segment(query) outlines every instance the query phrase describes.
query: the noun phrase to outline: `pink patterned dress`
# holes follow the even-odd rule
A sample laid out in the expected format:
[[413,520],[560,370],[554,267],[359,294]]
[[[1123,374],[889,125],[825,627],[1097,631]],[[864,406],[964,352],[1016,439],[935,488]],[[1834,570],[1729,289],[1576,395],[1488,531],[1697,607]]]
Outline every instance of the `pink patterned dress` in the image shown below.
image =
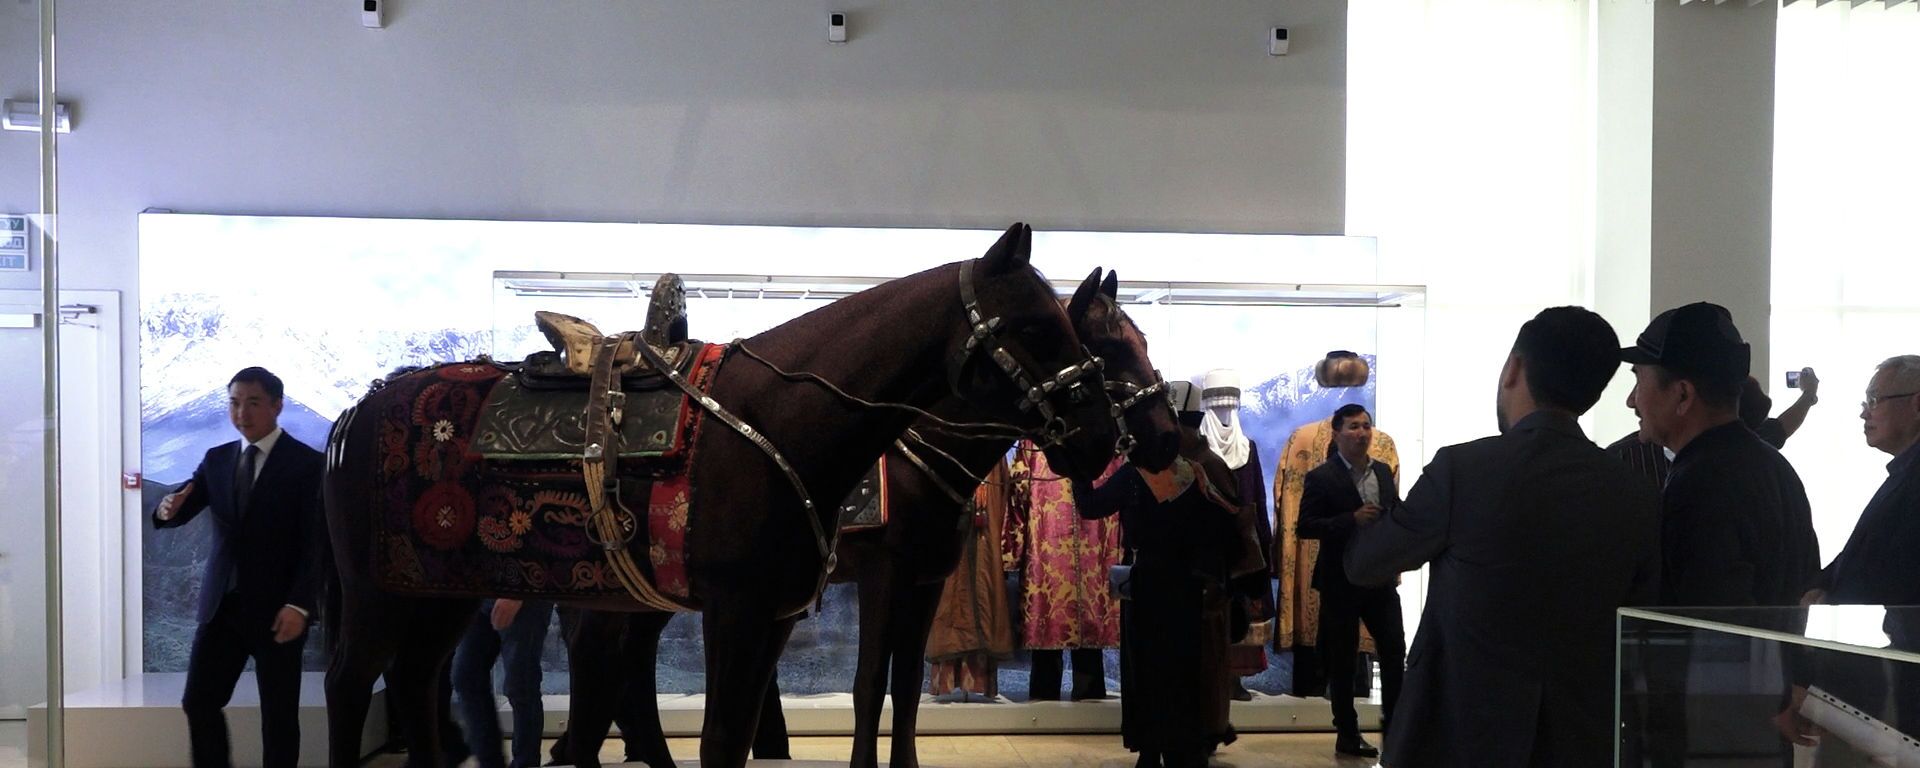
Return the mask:
[[1119,643],[1119,607],[1108,586],[1108,569],[1121,561],[1123,553],[1117,515],[1093,521],[1082,520],[1074,504],[1070,481],[1049,469],[1045,457],[1029,443],[1023,442],[1017,452],[1014,473],[1029,478],[1031,501],[1023,544],[1024,565],[1023,614],[1025,618],[1025,647],[1032,649],[1081,649],[1118,647]]

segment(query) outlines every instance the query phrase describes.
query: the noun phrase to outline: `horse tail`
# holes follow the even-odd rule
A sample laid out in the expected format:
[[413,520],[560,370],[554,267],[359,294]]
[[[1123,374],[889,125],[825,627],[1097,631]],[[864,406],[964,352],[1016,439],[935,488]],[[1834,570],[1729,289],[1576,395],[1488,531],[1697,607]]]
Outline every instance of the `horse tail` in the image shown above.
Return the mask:
[[[324,534],[319,537],[319,569],[321,593],[318,606],[321,620],[326,628],[325,639],[325,650],[329,658],[336,658],[343,635],[341,630],[344,624],[343,589],[339,570],[335,559],[331,531],[331,517],[323,508]],[[344,457],[347,438],[358,408],[357,404],[344,411],[332,424],[326,444],[326,460],[323,478],[323,506],[334,501],[333,494],[327,491]]]

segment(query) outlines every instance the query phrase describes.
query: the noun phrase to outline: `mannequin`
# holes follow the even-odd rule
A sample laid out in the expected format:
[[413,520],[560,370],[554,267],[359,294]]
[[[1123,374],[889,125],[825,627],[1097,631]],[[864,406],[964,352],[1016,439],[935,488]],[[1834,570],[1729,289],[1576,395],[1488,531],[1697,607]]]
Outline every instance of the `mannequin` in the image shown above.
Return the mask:
[[1072,700],[1106,699],[1103,649],[1119,647],[1119,607],[1107,584],[1109,568],[1121,562],[1123,553],[1117,517],[1083,521],[1077,509],[1070,480],[1050,470],[1043,453],[1024,440],[1016,449],[1012,475],[1031,490],[1019,556],[1023,565],[1022,610],[1024,618],[1024,646],[1031,650],[1030,700],[1059,700],[1064,651],[1072,651]]
[[[1311,586],[1312,574],[1319,552],[1319,541],[1298,539],[1296,530],[1305,475],[1328,458],[1332,442],[1331,413],[1339,404],[1329,405],[1327,418],[1301,427],[1291,435],[1277,462],[1273,495],[1277,533],[1270,562],[1274,563],[1280,580],[1273,646],[1275,652],[1293,652],[1291,691],[1296,696],[1318,696],[1326,692],[1318,654],[1319,595]],[[1355,353],[1342,350],[1331,352],[1314,366],[1316,383],[1323,389],[1361,387],[1371,380],[1370,364]],[[1395,442],[1386,432],[1376,429],[1369,453],[1374,460],[1383,462],[1399,477],[1400,464]],[[1375,651],[1371,636],[1362,631],[1360,653],[1371,654]],[[1370,685],[1356,688],[1361,692],[1369,689]]]
[[986,481],[975,490],[974,501],[977,506],[957,568],[948,578],[939,601],[925,652],[930,665],[929,692],[937,696],[959,691],[991,700],[999,695],[997,679],[998,663],[1012,657],[1013,639],[1002,567],[1001,544],[1005,525],[1016,502],[1006,461],[995,464]]
[[1231,692],[1236,700],[1252,699],[1240,678],[1260,674],[1268,668],[1265,645],[1272,640],[1275,611],[1272,589],[1272,563],[1266,557],[1273,547],[1273,531],[1259,452],[1241,427],[1239,408],[1241,399],[1240,376],[1232,369],[1214,369],[1203,377],[1202,400],[1205,411],[1199,429],[1215,454],[1221,457],[1233,474],[1242,504],[1242,525],[1251,526],[1260,548],[1259,557],[1268,567],[1233,580],[1228,589],[1246,613],[1248,629],[1245,637],[1229,649],[1228,666],[1234,678]]

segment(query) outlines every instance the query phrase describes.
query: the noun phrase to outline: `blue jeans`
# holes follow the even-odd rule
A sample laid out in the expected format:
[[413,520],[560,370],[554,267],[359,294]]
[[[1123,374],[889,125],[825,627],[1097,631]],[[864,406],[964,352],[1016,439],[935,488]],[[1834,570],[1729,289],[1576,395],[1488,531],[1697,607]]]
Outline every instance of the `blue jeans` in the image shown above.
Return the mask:
[[511,709],[513,727],[511,768],[536,768],[541,765],[541,744],[544,727],[544,715],[541,697],[541,654],[554,608],[550,602],[526,601],[507,629],[496,632],[490,623],[494,600],[485,600],[481,604],[454,654],[452,676],[456,705],[468,748],[481,768],[508,768],[501,747],[503,738],[499,725],[491,674],[496,658],[503,662],[504,691]]

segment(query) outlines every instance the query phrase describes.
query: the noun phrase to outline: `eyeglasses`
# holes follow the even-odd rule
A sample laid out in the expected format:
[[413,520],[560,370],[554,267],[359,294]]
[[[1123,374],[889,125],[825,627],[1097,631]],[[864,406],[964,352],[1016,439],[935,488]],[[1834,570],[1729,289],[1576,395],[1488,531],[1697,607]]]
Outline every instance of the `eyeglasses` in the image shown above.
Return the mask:
[[1906,393],[1886,395],[1873,395],[1869,394],[1861,404],[1862,410],[1871,410],[1883,403],[1916,395],[1920,395],[1920,391]]

